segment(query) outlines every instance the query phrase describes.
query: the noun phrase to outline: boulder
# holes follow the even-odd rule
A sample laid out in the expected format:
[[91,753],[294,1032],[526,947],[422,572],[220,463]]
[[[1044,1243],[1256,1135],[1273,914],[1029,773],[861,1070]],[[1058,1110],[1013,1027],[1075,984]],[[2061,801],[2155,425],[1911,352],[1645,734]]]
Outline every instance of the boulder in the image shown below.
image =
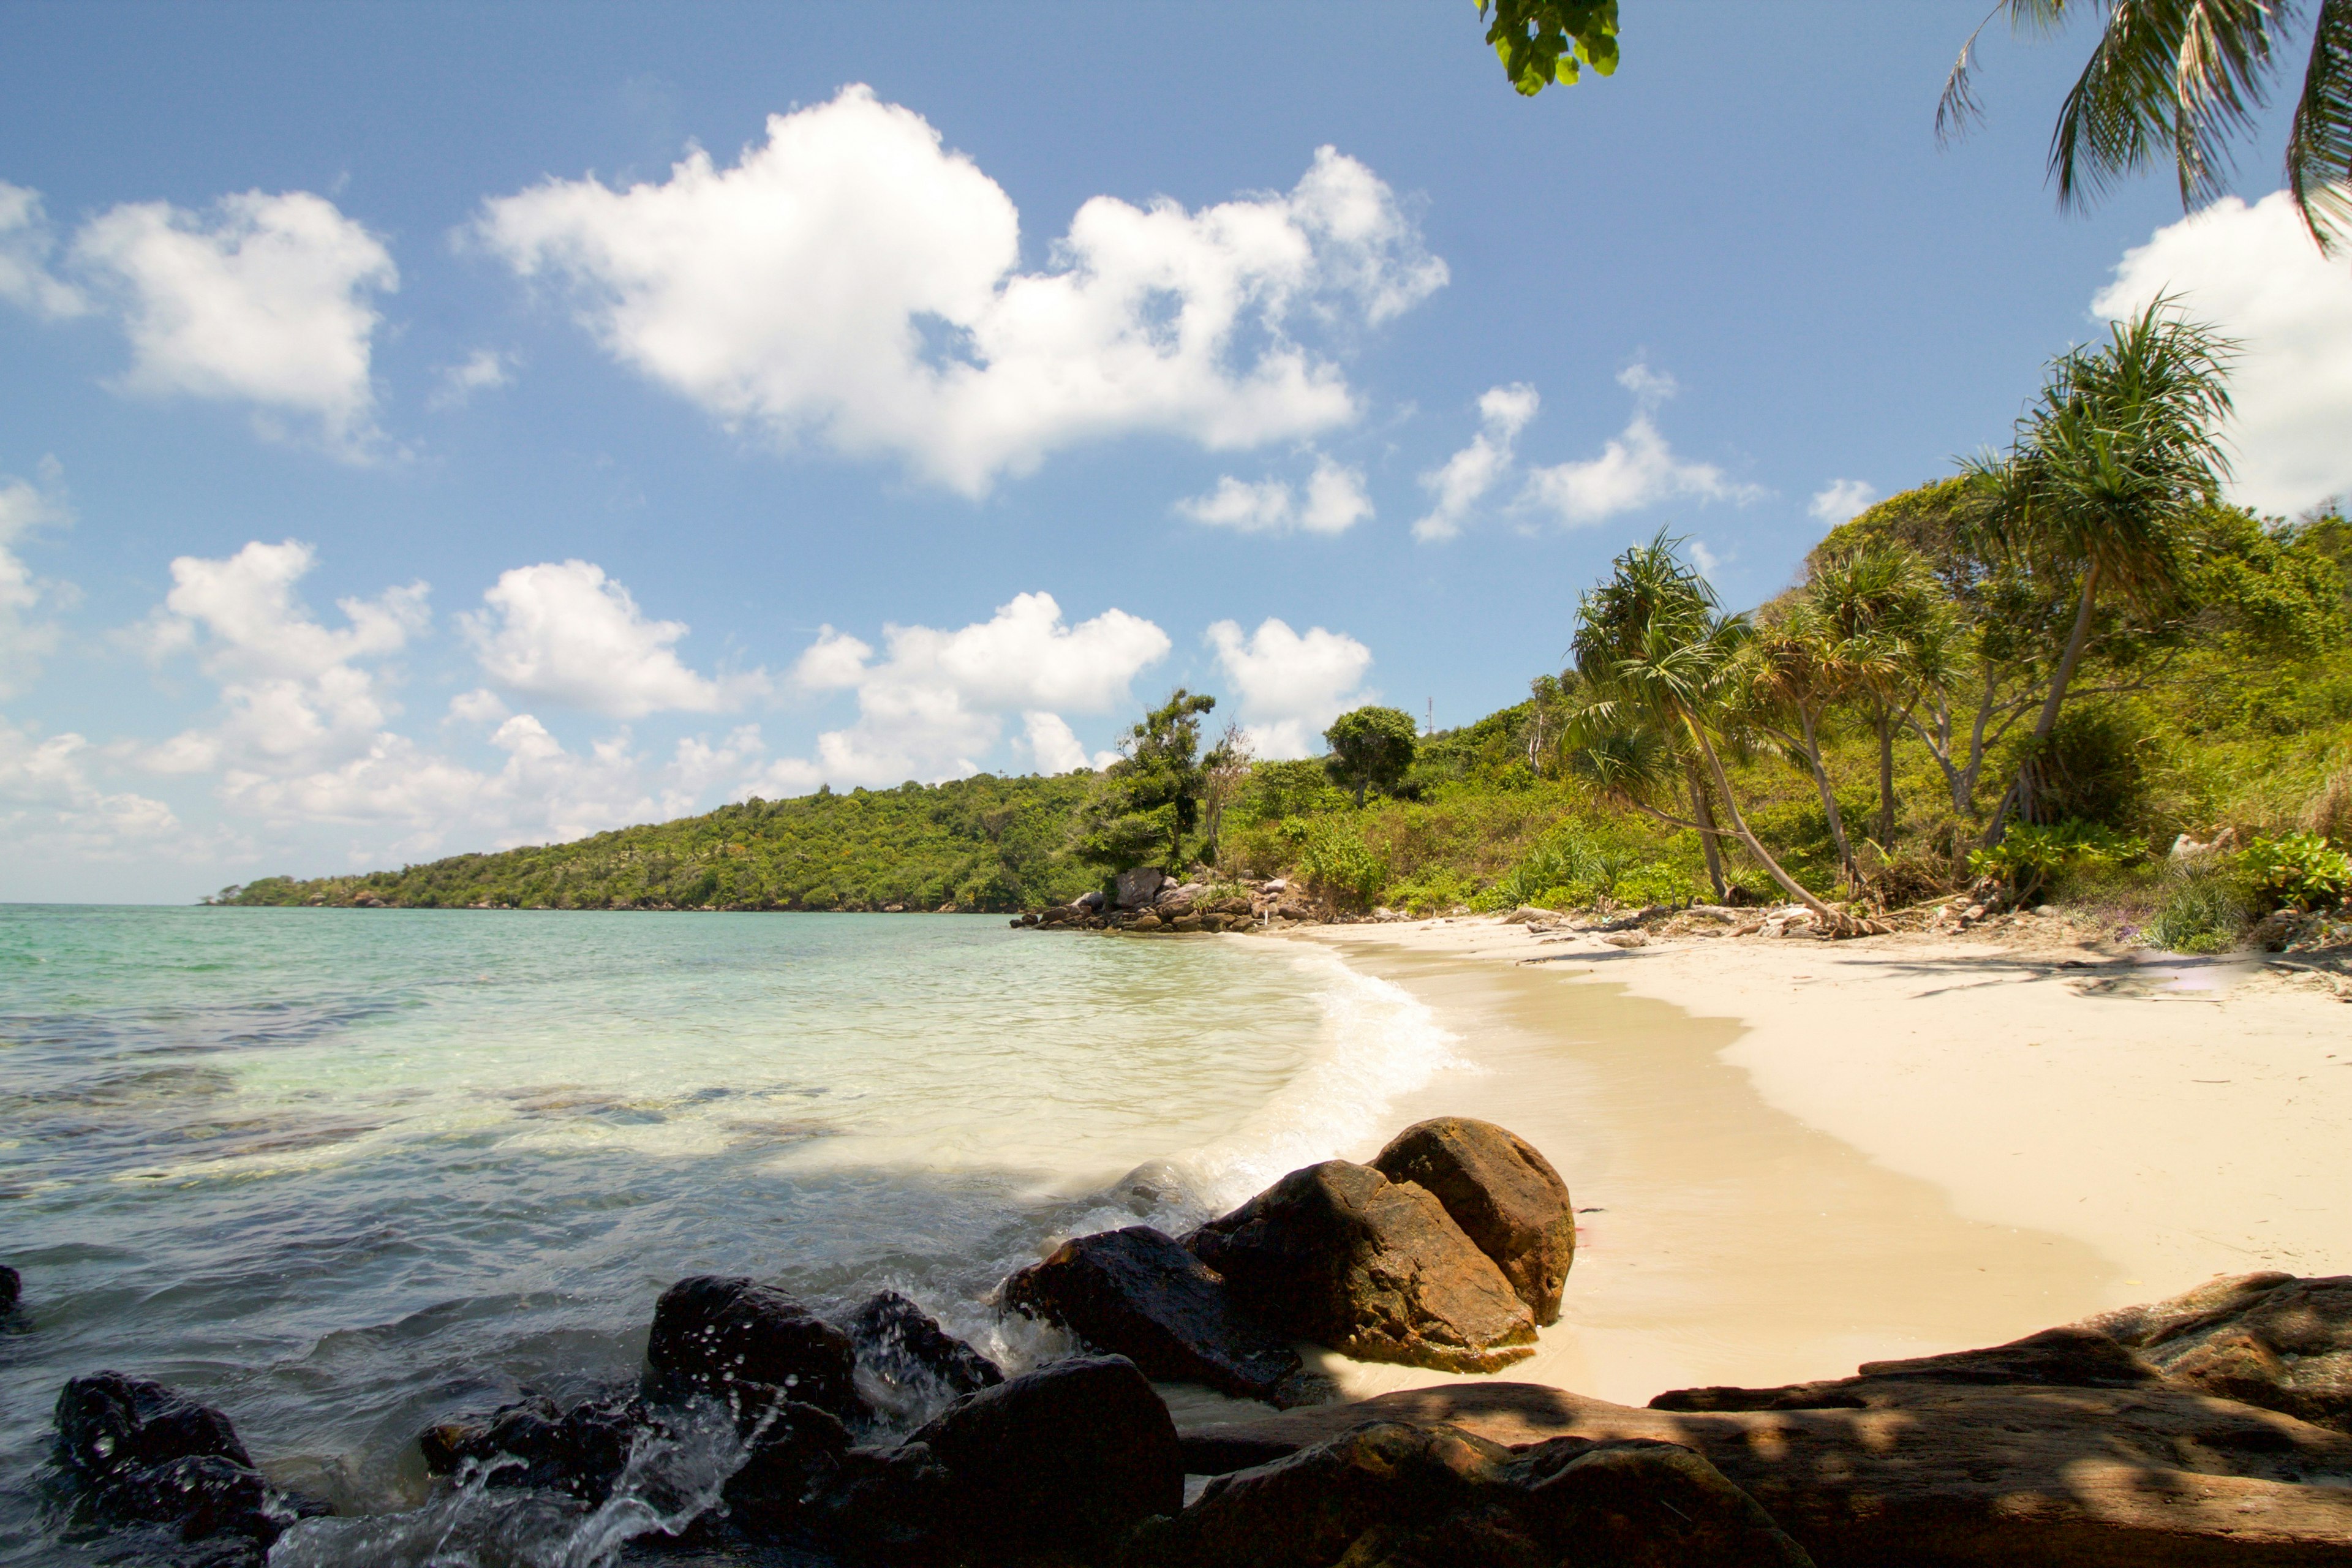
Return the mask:
[[1173,931],[1189,933],[1202,931],[1206,920],[1213,918],[1222,919],[1222,917],[1207,917],[1190,912],[1175,916],[1170,923]]
[[847,1335],[822,1321],[785,1292],[744,1278],[694,1277],[673,1285],[658,1300],[646,1355],[654,1372],[720,1396],[741,1395],[738,1384],[765,1385],[852,1421],[866,1414],[854,1384],[855,1350]]
[[16,1310],[21,1296],[21,1278],[17,1270],[11,1267],[0,1266],[0,1314]]
[[1134,917],[1128,926],[1129,930],[1139,931],[1156,931],[1163,929],[1164,923],[1157,913],[1150,910],[1146,910]]
[[1559,1438],[1517,1452],[1450,1425],[1419,1426],[1373,1419],[1268,1465],[1213,1479],[1192,1508],[1139,1538],[1134,1556],[1152,1568],[1553,1568],[1563,1562],[1623,1568],[1811,1568],[1808,1557],[1753,1501],[1692,1450],[1663,1443]]
[[[962,1500],[954,1494],[952,1479],[924,1442],[911,1441],[893,1447],[848,1447],[795,1511],[804,1528],[838,1549],[837,1555],[855,1563],[955,1563],[968,1555],[959,1549],[959,1525],[963,1523]],[[754,1528],[767,1528],[765,1521],[754,1520]]]
[[1412,1182],[1428,1190],[1474,1244],[1495,1262],[1540,1325],[1559,1321],[1562,1289],[1573,1263],[1576,1226],[1570,1190],[1549,1162],[1528,1143],[1499,1126],[1472,1119],[1450,1117],[1422,1121],[1397,1134],[1371,1163],[1392,1182]]
[[55,1458],[70,1486],[97,1518],[110,1524],[143,1523],[174,1527],[184,1542],[237,1536],[251,1543],[246,1551],[256,1557],[289,1522],[317,1508],[279,1494],[262,1479],[226,1415],[161,1384],[109,1371],[68,1381],[55,1405]]
[[2267,1272],[2219,1278],[2187,1294],[2151,1305],[2124,1309],[2088,1320],[2077,1327],[2104,1334],[2139,1357],[2172,1384],[2281,1412],[2352,1434],[2352,1276],[2309,1278]]
[[1474,1383],[1404,1391],[1350,1405],[1296,1410],[1218,1430],[1237,1456],[1304,1450],[1370,1420],[1434,1428],[1444,1424],[1520,1450],[1556,1437],[1672,1442],[1697,1453],[1765,1510],[1822,1568],[2128,1568],[2175,1563],[2280,1568],[2345,1561],[2352,1540],[2352,1437],[2284,1415],[2155,1384],[2127,1389],[1883,1381],[1864,1384],[1851,1405],[1808,1409],[1688,1412],[1627,1408],[1534,1384]]
[[532,1398],[502,1407],[482,1420],[445,1423],[427,1429],[418,1441],[429,1474],[446,1475],[475,1466],[487,1485],[559,1491],[595,1507],[604,1502],[625,1468],[638,1431],[660,1426],[646,1410],[628,1401],[586,1401],[563,1413],[545,1398]]
[[1169,882],[1169,879],[1157,868],[1143,867],[1118,872],[1116,880],[1115,902],[1118,908],[1130,910],[1147,908],[1154,902],[1161,888]]
[[809,1519],[815,1498],[837,1482],[851,1447],[847,1429],[830,1413],[797,1401],[777,1405],[751,1430],[749,1451],[742,1464],[726,1481],[721,1494],[731,1520],[741,1529],[755,1535],[774,1535],[801,1526]]
[[1018,1271],[1004,1283],[1003,1301],[1038,1319],[1063,1326],[1096,1350],[1128,1357],[1149,1379],[1198,1382],[1233,1396],[1285,1405],[1303,1402],[1301,1360],[1286,1341],[1239,1311],[1228,1298],[1223,1279],[1174,1239],[1150,1226],[1138,1226],[1071,1239],[1042,1262]]
[[1066,1358],[964,1398],[913,1435],[908,1446],[920,1445],[947,1475],[950,1508],[961,1531],[975,1542],[1032,1547],[1049,1544],[1078,1557],[1115,1542],[1145,1517],[1179,1513],[1183,1502],[1183,1475],[1177,1436],[1170,1414],[1141,1372],[1123,1356]]
[[1469,1239],[1431,1192],[1412,1182],[1392,1182],[1370,1166],[1333,1160],[1294,1172],[1232,1213],[1208,1223],[1187,1238],[1187,1247],[1223,1277],[1235,1303],[1276,1330],[1359,1357],[1459,1372],[1491,1372],[1532,1353],[1537,1340],[1534,1318],[1496,1264]]
[[2024,1384],[2055,1387],[2129,1388],[2159,1382],[2158,1372],[2107,1335],[2078,1327],[2061,1327],[2000,1346],[1906,1360],[1865,1363],[1849,1378],[1767,1388],[1703,1387],[1669,1391],[1652,1399],[1652,1408],[1679,1411],[1745,1411],[1868,1407],[1864,1393],[1871,1385],[1892,1383],[1998,1385]]
[[1103,910],[1108,901],[1104,893],[1098,889],[1089,889],[1072,900],[1069,908],[1089,913],[1097,913]]
[[950,1334],[911,1300],[895,1291],[882,1290],[857,1308],[846,1328],[859,1363],[889,1384],[922,1389],[925,1384],[952,1399],[1003,1382],[1001,1369],[970,1345]]

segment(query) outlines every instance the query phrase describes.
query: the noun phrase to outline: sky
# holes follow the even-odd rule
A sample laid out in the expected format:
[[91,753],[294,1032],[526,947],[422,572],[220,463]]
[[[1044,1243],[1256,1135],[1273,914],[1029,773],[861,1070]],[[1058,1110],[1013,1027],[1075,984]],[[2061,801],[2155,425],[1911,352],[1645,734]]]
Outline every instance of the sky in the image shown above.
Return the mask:
[[2061,213],[2042,176],[2048,128],[2090,37],[1984,39],[1979,129],[1939,147],[1934,104],[1983,1],[1779,5],[1625,0],[1619,72],[1519,99],[1465,3],[862,5],[75,5],[0,2],[0,901],[180,901],[263,874],[323,875],[578,836],[755,796],[1100,765],[1143,706],[1179,684],[1211,692],[1266,756],[1307,755],[1339,710],[1380,700],[1453,726],[1512,702],[1565,658],[1577,598],[1627,544],[1671,531],[1734,606],[1770,597],[1837,521],[2005,439],[2050,359],[2162,293],[2239,340],[2232,495],[2289,516],[2352,489],[2352,261],[2320,258],[2275,190],[2284,118],[2267,113],[2242,148],[2234,195],[2190,218],[2168,178],[2130,181],[2089,214]]

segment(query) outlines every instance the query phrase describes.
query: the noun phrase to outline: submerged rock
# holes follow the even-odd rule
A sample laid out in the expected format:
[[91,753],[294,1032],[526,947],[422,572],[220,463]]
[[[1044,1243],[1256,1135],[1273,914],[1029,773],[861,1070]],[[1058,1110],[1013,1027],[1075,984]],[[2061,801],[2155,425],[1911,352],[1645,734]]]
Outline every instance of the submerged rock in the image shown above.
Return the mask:
[[837,1481],[851,1444],[847,1428],[829,1412],[793,1400],[767,1410],[751,1430],[751,1448],[740,1467],[726,1480],[721,1496],[736,1526],[756,1535],[774,1535],[805,1525],[817,1498]]
[[1175,1515],[1182,1507],[1183,1474],[1177,1434],[1167,1409],[1139,1369],[1124,1356],[1076,1357],[1057,1362],[960,1401],[909,1439],[944,1469],[958,1531],[972,1541],[1025,1546],[1054,1545],[1076,1554],[1109,1545],[1149,1515]]
[[418,1439],[429,1475],[449,1475],[469,1465],[478,1467],[488,1486],[556,1490],[595,1507],[604,1501],[625,1468],[639,1430],[659,1424],[647,1409],[635,1402],[586,1401],[564,1412],[544,1398],[535,1397],[502,1407],[481,1421],[445,1423],[427,1429]]
[[1432,1193],[1415,1184],[1392,1182],[1372,1167],[1331,1161],[1293,1172],[1231,1214],[1208,1223],[1186,1239],[1190,1249],[1223,1278],[1234,1301],[1275,1329],[1360,1358],[1461,1372],[1491,1372],[1534,1352],[1535,1319],[1496,1264],[1467,1237]]
[[21,1278],[17,1269],[0,1264],[0,1314],[14,1310],[18,1304],[21,1294]]
[[1044,1261],[1013,1274],[1003,1288],[1003,1301],[1036,1318],[1066,1327],[1094,1349],[1127,1357],[1150,1379],[1196,1381],[1227,1394],[1284,1405],[1305,1402],[1300,1359],[1288,1342],[1240,1311],[1229,1299],[1222,1278],[1174,1239],[1147,1225],[1072,1238]]
[[237,1537],[256,1557],[288,1524],[318,1507],[276,1491],[263,1479],[226,1415],[159,1384],[103,1372],[67,1382],[55,1407],[56,1457],[59,1467],[94,1516],[108,1523],[145,1523],[175,1527],[184,1542]]
[[1213,1479],[1193,1507],[1140,1537],[1134,1557],[1152,1568],[1552,1568],[1562,1563],[1626,1568],[1810,1568],[1808,1556],[1757,1504],[1698,1454],[1670,1444],[1563,1437],[1516,1451],[1449,1425],[1424,1426],[1374,1419],[1273,1463]]
[[908,1298],[886,1289],[866,1300],[851,1317],[846,1331],[859,1360],[870,1370],[891,1384],[902,1385],[930,1383],[952,1398],[1003,1383],[1002,1370],[970,1345],[946,1332],[940,1324]]
[[1370,1163],[1392,1182],[1412,1182],[1431,1192],[1464,1233],[1496,1264],[1541,1326],[1558,1321],[1564,1282],[1572,1267],[1575,1245],[1574,1209],[1569,1188],[1548,1161],[1527,1142],[1496,1124],[1466,1118],[1446,1117],[1422,1121],[1396,1135]]
[[673,1285],[657,1302],[646,1354],[652,1370],[712,1394],[741,1399],[740,1384],[757,1384],[782,1391],[782,1396],[822,1407],[848,1421],[863,1417],[866,1409],[854,1385],[855,1350],[847,1334],[817,1318],[785,1292],[745,1278],[694,1277]]
[[2101,1332],[2133,1352],[2173,1384],[2278,1411],[2352,1434],[2352,1276],[2301,1278],[2274,1271],[2216,1279],[2184,1295],[2149,1305],[2123,1309],[2084,1321],[2078,1328]]

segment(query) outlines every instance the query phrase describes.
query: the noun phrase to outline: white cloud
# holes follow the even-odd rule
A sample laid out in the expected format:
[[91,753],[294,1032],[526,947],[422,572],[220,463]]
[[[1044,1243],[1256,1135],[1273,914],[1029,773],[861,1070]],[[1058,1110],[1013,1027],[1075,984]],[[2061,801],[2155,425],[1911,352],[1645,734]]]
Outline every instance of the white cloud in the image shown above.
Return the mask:
[[712,680],[691,670],[671,647],[690,629],[683,622],[646,620],[628,590],[592,563],[577,559],[517,568],[505,572],[484,595],[488,612],[460,617],[488,678],[511,693],[614,717],[631,718],[663,710],[714,711],[766,690],[770,682],[762,670]]
[[262,412],[256,422],[274,435],[279,415],[316,421],[323,445],[344,458],[363,458],[378,446],[371,372],[373,335],[381,320],[373,296],[398,288],[397,269],[383,243],[324,198],[303,191],[271,195],[254,191],[223,197],[209,217],[159,202],[119,205],[84,225],[74,238],[72,259],[118,295],[133,362],[119,384],[126,391],[157,396],[176,395],[250,403]]
[[1714,578],[1727,563],[1727,558],[1719,556],[1702,541],[1694,540],[1689,542],[1688,548],[1692,560],[1703,576]]
[[1832,528],[1850,520],[1874,503],[1879,498],[1876,489],[1864,481],[1849,479],[1835,479],[1811,498],[1809,508],[1811,517]]
[[465,407],[475,393],[507,386],[513,382],[514,357],[497,351],[486,349],[477,351],[458,364],[442,368],[440,388],[429,398],[427,406],[437,413]]
[[1374,514],[1361,470],[1342,465],[1327,455],[1317,454],[1315,468],[1301,493],[1286,481],[1273,478],[1255,483],[1223,475],[1212,492],[1176,503],[1179,513],[1202,523],[1247,532],[1286,532],[1298,531],[1333,536]]
[[13,853],[76,858],[120,858],[132,853],[150,854],[174,849],[181,825],[168,805],[131,792],[108,793],[90,777],[89,764],[94,750],[84,735],[69,732],[42,740],[0,717],[0,841]]
[[1539,398],[1532,384],[1519,383],[1493,387],[1478,400],[1482,428],[1470,444],[1454,453],[1444,465],[1421,475],[1421,482],[1434,497],[1432,510],[1413,523],[1412,536],[1423,541],[1439,541],[1455,537],[1470,510],[1511,467],[1516,439],[1538,411]]
[[1589,525],[1626,511],[1641,510],[1674,499],[1745,503],[1763,495],[1760,487],[1730,481],[1717,466],[1677,458],[1652,418],[1656,407],[1677,390],[1674,379],[1638,362],[1619,375],[1619,382],[1635,395],[1635,413],[1622,435],[1607,443],[1600,458],[1530,469],[1523,500],[1553,511],[1569,526]]
[[0,181],[0,299],[40,316],[55,319],[85,313],[92,307],[79,289],[55,277],[48,269],[48,259],[57,246],[37,192]]
[[429,623],[425,584],[391,589],[373,600],[350,597],[338,601],[348,625],[332,629],[315,621],[295,595],[294,586],[312,567],[316,555],[310,545],[290,540],[275,545],[254,542],[226,560],[181,557],[171,563],[175,586],[142,629],[150,652],[159,658],[192,651],[220,685],[222,714],[217,723],[184,731],[147,752],[146,764],[163,772],[268,774],[326,765],[365,751],[396,709],[381,672],[365,666],[399,651]]
[[1316,626],[1300,635],[1279,618],[1269,617],[1246,637],[1236,621],[1223,620],[1209,626],[1203,639],[1213,648],[1258,756],[1270,759],[1300,758],[1322,751],[1320,731],[1341,712],[1372,700],[1376,694],[1360,689],[1373,659],[1370,648],[1351,637]]
[[1000,606],[992,619],[948,631],[917,626],[886,626],[882,658],[860,640],[825,626],[793,668],[794,684],[812,691],[856,689],[859,718],[849,727],[821,733],[814,759],[781,759],[745,787],[745,793],[793,793],[824,782],[839,785],[885,784],[971,774],[1001,737],[1006,712],[1024,714],[1025,741],[1042,768],[1049,752],[1062,772],[1084,761],[1083,751],[1060,714],[1106,712],[1129,703],[1135,675],[1167,656],[1171,641],[1156,625],[1114,608],[1072,626],[1051,595],[1030,592]]
[[805,433],[848,455],[896,455],[931,480],[971,495],[1074,443],[1143,430],[1177,435],[1215,450],[1307,437],[1353,417],[1356,403],[1338,365],[1292,337],[1302,321],[1344,329],[1385,321],[1444,284],[1446,275],[1386,185],[1358,162],[1323,148],[1292,192],[1246,197],[1192,212],[1163,199],[1144,207],[1103,195],[1082,205],[1043,271],[1020,271],[1019,217],[1007,193],[917,114],[852,86],[825,104],[769,119],[766,140],[724,169],[697,148],[664,181],[615,191],[594,180],[555,180],[488,203],[472,232],[520,275],[568,285],[585,324],[615,357],[726,420],[790,438]]
[[42,464],[40,486],[10,477],[0,477],[0,696],[11,695],[29,686],[43,658],[56,647],[58,628],[52,623],[37,618],[45,598],[54,598],[57,585],[39,583],[13,547],[36,529],[68,523],[71,515],[58,493],[61,471],[52,459]]
[[1092,759],[1067,722],[1055,713],[1034,710],[1024,713],[1024,736],[1015,746],[1026,750],[1035,772],[1050,776],[1082,769],[1104,767],[1118,757],[1116,752],[1104,752]]
[[2251,205],[2232,196],[2156,232],[2147,244],[2126,251],[2111,283],[2092,300],[2093,311],[2110,320],[2136,312],[2161,293],[2176,296],[2184,314],[2214,326],[2241,345],[2230,384],[2236,407],[2227,429],[2235,448],[2233,499],[2259,510],[2290,514],[2352,489],[2352,275],[2340,257],[2325,257],[2312,243],[2287,193],[2279,191]]
[[450,721],[476,725],[494,725],[509,717],[511,710],[497,694],[486,689],[476,689],[451,698],[446,716]]

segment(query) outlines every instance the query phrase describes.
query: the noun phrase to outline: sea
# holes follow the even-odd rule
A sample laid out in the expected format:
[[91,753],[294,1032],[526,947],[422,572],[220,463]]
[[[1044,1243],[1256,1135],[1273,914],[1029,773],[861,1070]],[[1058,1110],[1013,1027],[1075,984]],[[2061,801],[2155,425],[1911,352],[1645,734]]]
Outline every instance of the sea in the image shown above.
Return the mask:
[[167,1563],[171,1552],[77,1524],[49,1466],[52,1406],[66,1379],[106,1368],[164,1382],[225,1411],[270,1478],[332,1507],[280,1538],[270,1567],[584,1568],[642,1557],[713,1504],[732,1450],[715,1439],[641,1456],[611,1502],[589,1514],[510,1489],[455,1489],[427,1479],[414,1440],[429,1425],[539,1392],[565,1403],[632,1386],[658,1293],[688,1274],[743,1274],[777,1283],[827,1316],[894,1288],[1013,1372],[1071,1348],[992,1300],[1000,1280],[1069,1236],[1141,1222],[1177,1231],[1237,1204],[1290,1168],[1377,1143],[1393,1101],[1447,1071],[1475,1070],[1422,1002],[1309,943],[1238,937],[1136,939],[1011,931],[1002,917],[375,910],[0,905],[0,1259],[24,1275],[24,1306],[0,1324],[0,1565]]

